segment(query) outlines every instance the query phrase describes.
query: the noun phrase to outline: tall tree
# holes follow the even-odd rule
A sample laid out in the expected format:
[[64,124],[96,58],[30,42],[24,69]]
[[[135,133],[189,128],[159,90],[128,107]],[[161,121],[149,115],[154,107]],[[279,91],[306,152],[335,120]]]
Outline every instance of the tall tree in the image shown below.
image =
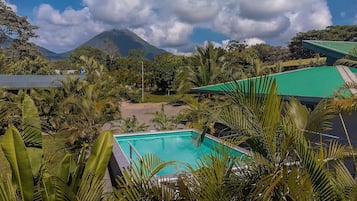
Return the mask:
[[166,54],[162,54],[155,57],[153,62],[153,66],[155,66],[154,71],[154,78],[156,85],[158,88],[158,90],[164,92],[168,90],[172,90],[173,86],[173,82],[176,76],[177,69],[181,68],[180,67],[185,65],[185,57],[181,56],[173,55],[174,54],[164,53]]
[[[101,65],[92,58],[88,58],[82,55],[81,59],[82,63],[86,70],[86,80],[66,80],[70,83],[65,83],[64,90],[68,90],[68,94],[62,103],[63,109],[63,113],[65,116],[66,122],[62,125],[63,131],[67,132],[71,134],[70,141],[72,144],[76,142],[80,144],[83,142],[87,142],[92,143],[96,138],[100,132],[104,123],[120,118],[119,101],[115,86],[111,87],[112,77],[106,73],[107,69],[102,65]],[[74,85],[70,82],[75,81]]]
[[187,66],[185,66],[180,69],[176,79],[176,81],[178,84],[178,91],[184,92],[188,90],[193,87],[198,87],[217,83],[223,80],[226,74],[226,72],[223,65],[223,61],[225,52],[222,48],[216,48],[212,42],[208,42],[207,46],[197,46],[197,53],[192,57],[191,64]]
[[106,61],[109,70],[113,70],[113,65],[116,58],[120,57],[120,52],[118,47],[115,43],[114,41],[110,40],[104,40],[103,43],[102,47],[100,49],[106,54],[106,58],[107,62]]
[[288,46],[291,53],[293,59],[308,58],[313,58],[316,53],[313,52],[302,47],[302,41],[305,40],[322,40],[345,41],[354,41],[357,34],[357,26],[351,25],[346,25],[344,26],[329,26],[325,29],[321,30],[312,30],[305,32],[300,32],[295,35],[291,40]]
[[7,6],[4,1],[0,1],[0,48],[3,43],[6,39],[10,44],[9,49],[11,52],[10,57],[16,59],[16,60],[21,59],[27,56],[34,56],[38,55],[38,52],[34,45],[28,42],[30,38],[36,37],[34,30],[38,28],[38,27],[32,25],[28,22],[27,17],[18,16],[12,9],[11,7]]
[[26,57],[21,60],[15,62],[11,65],[3,72],[2,73],[18,75],[29,75],[33,74],[42,75],[50,75],[55,74],[54,70],[50,68],[48,62],[44,59],[40,57],[31,58],[27,57]]
[[270,65],[275,64],[280,61],[286,61],[289,59],[290,55],[289,49],[285,47],[277,46],[273,46],[266,44],[257,44],[251,47],[256,50],[258,56],[261,61]]
[[228,52],[229,51],[235,51],[240,52],[244,51],[247,47],[248,45],[244,42],[242,43],[237,40],[230,40],[227,45]]
[[70,55],[70,59],[73,63],[78,64],[82,63],[81,59],[80,58],[81,56],[85,56],[89,58],[93,57],[92,58],[101,63],[104,63],[105,59],[105,55],[104,52],[97,48],[96,48],[89,46],[82,46],[77,48],[73,51],[72,51]]

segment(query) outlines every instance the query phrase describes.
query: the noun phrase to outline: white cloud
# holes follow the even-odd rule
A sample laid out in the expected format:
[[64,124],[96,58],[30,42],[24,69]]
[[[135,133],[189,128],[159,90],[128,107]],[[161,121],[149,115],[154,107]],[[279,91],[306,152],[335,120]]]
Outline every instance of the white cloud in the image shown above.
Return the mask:
[[155,24],[150,25],[144,28],[134,29],[133,31],[143,38],[143,39],[151,42],[152,44],[165,47],[172,47],[184,45],[190,42],[189,39],[189,35],[192,33],[193,27],[192,25],[185,23],[179,21],[174,19],[169,19],[171,20],[159,22]]
[[121,26],[131,26],[129,27],[138,26],[146,25],[150,18],[155,15],[151,9],[152,9],[151,5],[145,0],[119,0],[121,1],[115,0],[83,0],[85,4],[89,9],[89,10],[92,15],[93,19],[99,20],[105,23],[116,25],[121,24]]
[[291,25],[280,37],[275,39],[277,41],[282,43],[285,42],[285,43],[289,41],[292,36],[299,32],[303,32],[314,29],[323,29],[332,24],[332,17],[328,9],[326,2],[322,1],[319,2],[310,6],[309,9],[305,9],[301,10],[298,12],[291,12],[287,14],[288,17],[291,23]]
[[308,9],[310,4],[311,5],[312,5],[318,2],[320,2],[320,0],[298,0],[300,1],[292,0],[252,0],[246,1],[242,0],[240,4],[240,15],[247,18],[254,19],[261,19],[274,18],[287,12],[294,11],[299,11],[303,9]]
[[80,10],[74,10],[71,8],[69,8],[62,12],[62,13],[56,10],[49,5],[43,3],[36,11],[36,16],[33,22],[40,27],[36,33],[40,36],[32,40],[37,44],[57,52],[61,52],[70,50],[78,46],[95,35],[105,30],[109,27],[99,22],[94,21],[90,18],[90,14],[88,8],[84,8]]
[[220,11],[222,6],[220,2],[221,1],[211,0],[212,1],[206,0],[194,0],[196,1],[188,0],[164,0],[162,4],[161,2],[160,8],[162,9],[161,13],[167,13],[164,11],[168,11],[172,16],[172,14],[176,15],[179,19],[185,22],[192,23],[198,23],[207,22],[215,18],[215,17]]
[[215,32],[223,34],[232,39],[241,41],[248,40],[253,42],[272,41],[282,44],[286,43],[298,32],[313,29],[321,29],[332,24],[331,15],[325,0],[237,0],[160,0],[83,0],[83,8],[78,10],[70,8],[63,11],[58,11],[49,5],[43,4],[36,11],[35,24],[41,27],[38,33],[42,38],[34,40],[46,47],[51,47],[62,50],[68,50],[106,29],[119,28],[128,28],[149,42],[159,47],[171,50],[175,49],[179,52],[192,49],[193,43],[189,40],[194,28],[200,27],[209,29]]
[[286,44],[292,36],[293,37],[298,31],[306,31],[312,29],[320,29],[332,24],[330,12],[325,1],[323,0],[304,0],[298,1],[276,0],[259,0],[245,1],[241,0],[241,3],[235,4],[230,4],[223,9],[215,19],[213,22],[213,30],[223,33],[233,39],[240,40],[254,37],[263,40],[277,41],[277,42]]
[[51,5],[47,4],[42,4],[37,10],[37,14],[36,18],[39,20],[46,22],[53,25],[68,26],[78,25],[84,21],[88,21],[90,12],[89,14],[87,7],[81,10],[76,11],[71,8],[69,8],[65,10],[61,13],[57,10],[53,9]]

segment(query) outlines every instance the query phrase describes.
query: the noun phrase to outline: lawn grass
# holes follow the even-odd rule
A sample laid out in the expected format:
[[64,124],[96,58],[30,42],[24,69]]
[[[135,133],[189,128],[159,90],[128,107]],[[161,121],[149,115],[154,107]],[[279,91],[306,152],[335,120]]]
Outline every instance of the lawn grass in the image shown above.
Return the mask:
[[[281,67],[285,67],[302,66],[300,67],[308,66],[312,66],[321,65],[326,63],[326,57],[321,57],[319,58],[312,58],[304,59],[292,60],[286,61],[281,63]],[[276,67],[276,64],[272,65],[266,67],[268,68],[272,68]]]
[[[46,169],[47,170],[52,174],[56,174],[57,171],[60,163],[67,152],[69,152],[66,144],[68,140],[66,135],[61,135],[52,136],[48,135],[43,135],[43,146],[44,158],[44,162]],[[0,173],[1,175],[5,175],[11,173],[10,165],[9,164],[1,148],[0,151]],[[0,136],[0,142],[1,140],[2,136],[1,138]]]
[[324,63],[326,62],[326,58],[324,57],[320,58],[311,58],[307,59],[291,60],[287,61],[282,63],[282,65],[283,67],[296,66],[311,65],[309,64],[314,65]]

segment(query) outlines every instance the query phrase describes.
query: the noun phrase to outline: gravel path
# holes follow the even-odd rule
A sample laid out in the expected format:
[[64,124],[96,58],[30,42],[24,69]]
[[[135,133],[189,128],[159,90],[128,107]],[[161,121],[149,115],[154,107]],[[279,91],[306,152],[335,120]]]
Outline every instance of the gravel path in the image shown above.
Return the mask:
[[150,125],[149,126],[148,130],[153,130],[154,128],[150,120],[154,117],[153,113],[154,113],[161,110],[162,105],[164,105],[165,114],[169,116],[178,114],[179,112],[187,106],[173,106],[165,102],[161,103],[131,103],[126,101],[122,101],[121,104],[121,109],[122,117],[124,118],[131,117],[135,115],[140,123],[144,123],[148,125]]

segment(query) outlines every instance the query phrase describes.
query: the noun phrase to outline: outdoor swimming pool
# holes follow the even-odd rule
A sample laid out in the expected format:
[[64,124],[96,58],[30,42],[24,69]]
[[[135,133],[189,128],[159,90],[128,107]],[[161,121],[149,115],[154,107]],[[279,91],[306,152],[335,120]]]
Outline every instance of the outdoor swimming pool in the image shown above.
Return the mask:
[[[150,133],[131,134],[123,135],[116,135],[115,138],[119,145],[120,149],[128,162],[130,159],[130,145],[142,156],[149,153],[159,156],[164,161],[174,160],[190,164],[191,166],[195,167],[197,159],[201,158],[203,156],[214,152],[215,148],[222,148],[222,144],[218,142],[219,139],[206,135],[202,144],[198,146],[196,142],[199,134],[193,130],[182,130],[178,131],[174,131]],[[158,175],[173,174],[177,172],[185,170],[185,166],[181,164],[182,165],[171,166],[167,167],[161,171],[160,171]],[[223,147],[228,149],[229,153],[240,158],[245,155],[242,151],[225,146]],[[134,161],[138,159],[138,156],[132,148],[132,157]]]

